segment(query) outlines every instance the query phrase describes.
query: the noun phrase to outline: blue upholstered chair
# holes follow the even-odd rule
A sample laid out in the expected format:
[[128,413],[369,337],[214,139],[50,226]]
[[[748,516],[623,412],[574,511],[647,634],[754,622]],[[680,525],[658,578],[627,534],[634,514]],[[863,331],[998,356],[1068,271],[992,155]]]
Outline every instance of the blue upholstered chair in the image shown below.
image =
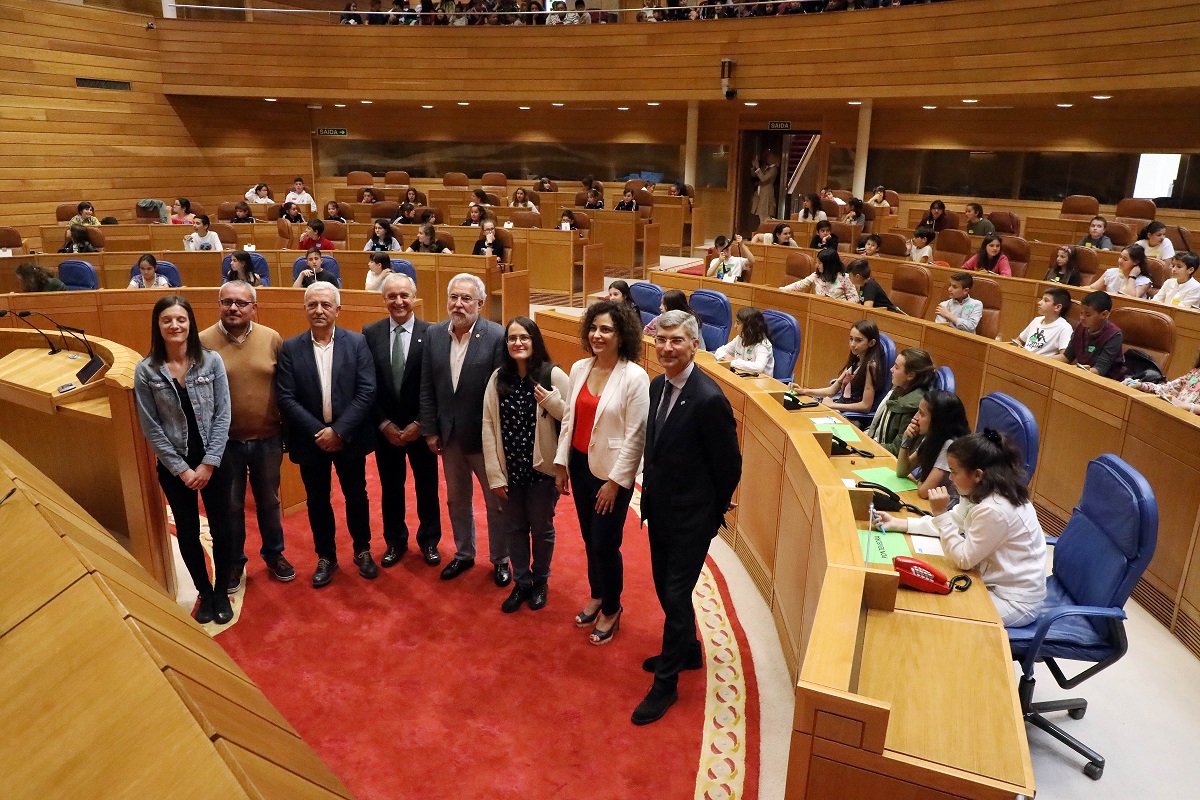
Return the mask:
[[[336,259],[328,255],[322,254],[322,261],[323,269],[338,279],[339,285],[341,282],[340,267]],[[306,257],[302,256],[295,260],[293,264],[292,277],[293,283],[301,272],[307,268]]]
[[697,289],[689,296],[689,304],[701,322],[701,334],[707,351],[713,352],[728,342],[732,324],[732,315],[731,304],[725,295],[717,291],[705,289]]
[[660,286],[645,281],[641,281],[630,284],[630,295],[640,314],[643,326],[648,324],[659,315],[664,290]]
[[[265,257],[256,252],[248,252],[252,268],[259,277],[262,286],[271,286],[269,265]],[[231,255],[227,255],[223,258],[221,266],[222,278],[222,283],[228,282],[231,265]]]
[[98,276],[94,267],[90,262],[73,259],[68,259],[59,263],[58,270],[59,278],[68,290],[90,290],[99,289]]
[[393,273],[406,275],[412,280],[415,286],[417,280],[416,272],[414,265],[409,261],[405,259],[400,259],[390,258],[391,269]]
[[[156,272],[166,278],[170,287],[176,288],[182,286],[182,280],[177,267],[171,262],[163,260],[157,260],[156,267]],[[138,275],[139,271],[138,266],[136,263],[131,267],[130,276],[131,280]]]
[[864,430],[870,425],[880,404],[892,385],[891,370],[896,360],[897,352],[895,344],[889,335],[880,331],[879,336],[879,342],[883,352],[884,370],[880,385],[876,387],[872,408],[869,412],[849,411],[842,411],[843,416]]
[[948,366],[942,366],[936,370],[934,379],[933,386],[936,389],[953,393],[956,392],[956,381],[952,369]]
[[772,344],[774,360],[773,377],[789,384],[793,379],[796,362],[800,353],[801,341],[801,330],[798,322],[792,315],[783,312],[769,309],[762,312],[768,328],[768,337]]
[[[1089,760],[1082,770],[1091,779],[1100,779],[1106,762],[1103,757],[1043,717],[1046,712],[1066,711],[1073,720],[1083,718],[1088,703],[1083,698],[1033,703],[1035,663],[1044,662],[1061,688],[1070,689],[1121,659],[1127,649],[1123,606],[1155,553],[1159,517],[1153,491],[1144,477],[1115,455],[1105,454],[1090,462],[1087,469],[1082,496],[1057,543],[1052,574],[1047,580],[1047,598],[1035,623],[1008,630],[1013,659],[1021,663],[1019,695],[1025,721],[1041,729]],[[1091,663],[1090,667],[1068,679],[1056,662],[1057,658]]]
[[1027,486],[1032,477],[1037,463],[1039,446],[1038,429],[1037,423],[1029,409],[1007,394],[996,392],[983,397],[980,403],[976,431],[980,432],[987,428],[995,429],[1005,434],[1013,440],[1022,454],[1023,458],[1024,481]]

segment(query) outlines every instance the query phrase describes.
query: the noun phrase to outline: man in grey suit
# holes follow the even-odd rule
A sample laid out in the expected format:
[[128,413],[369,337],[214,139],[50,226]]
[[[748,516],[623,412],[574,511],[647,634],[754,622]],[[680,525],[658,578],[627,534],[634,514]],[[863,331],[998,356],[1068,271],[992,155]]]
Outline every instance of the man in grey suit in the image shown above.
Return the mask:
[[313,576],[313,587],[327,586],[338,567],[335,538],[335,518],[331,503],[331,470],[336,469],[346,505],[346,517],[354,548],[354,560],[363,578],[375,578],[379,571],[370,554],[370,526],[365,474],[365,456],[375,448],[371,412],[375,389],[375,370],[364,336],[335,326],[341,309],[339,289],[320,280],[307,288],[304,299],[310,330],[284,341],[278,356],[276,372],[278,404],[286,425],[286,442],[290,459],[298,464],[306,492],[308,515],[319,563]]
[[493,372],[500,366],[505,347],[505,332],[502,326],[478,316],[486,299],[485,285],[477,276],[463,272],[449,281],[447,310],[450,318],[428,328],[421,373],[420,425],[430,451],[441,455],[447,490],[447,502],[456,548],[455,558],[441,572],[442,580],[452,579],[474,566],[476,549],[471,473],[475,475],[483,491],[487,511],[490,551],[495,583],[502,587],[511,583],[511,570],[497,497],[489,488],[482,448],[483,394]]

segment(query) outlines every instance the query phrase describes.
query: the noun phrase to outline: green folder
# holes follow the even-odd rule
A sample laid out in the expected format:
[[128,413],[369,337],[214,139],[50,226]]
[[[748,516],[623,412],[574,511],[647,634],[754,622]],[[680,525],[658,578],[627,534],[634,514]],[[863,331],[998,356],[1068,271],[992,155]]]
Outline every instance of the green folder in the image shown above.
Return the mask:
[[903,533],[858,530],[859,537],[865,562],[891,564],[894,557],[899,556],[911,556],[912,554]]
[[883,486],[897,493],[914,490],[918,488],[916,483],[906,478],[901,478],[897,476],[894,469],[882,467],[857,470],[853,473],[863,481],[875,483]]
[[859,431],[854,425],[843,423],[814,423],[814,427],[819,431],[830,432],[844,441],[849,442],[855,442],[860,441]]

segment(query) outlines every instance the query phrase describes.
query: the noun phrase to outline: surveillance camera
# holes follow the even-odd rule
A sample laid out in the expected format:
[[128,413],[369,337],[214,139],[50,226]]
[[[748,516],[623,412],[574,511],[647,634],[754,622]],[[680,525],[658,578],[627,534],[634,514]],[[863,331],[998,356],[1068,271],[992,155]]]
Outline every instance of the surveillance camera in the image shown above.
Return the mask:
[[731,101],[737,98],[737,89],[726,89],[724,92],[725,99]]

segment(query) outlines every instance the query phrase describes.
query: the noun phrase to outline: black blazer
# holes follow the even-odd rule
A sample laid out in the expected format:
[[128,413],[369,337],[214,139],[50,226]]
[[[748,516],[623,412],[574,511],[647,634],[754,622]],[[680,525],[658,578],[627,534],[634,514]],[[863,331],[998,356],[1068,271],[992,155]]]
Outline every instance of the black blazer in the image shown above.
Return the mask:
[[385,318],[363,327],[363,333],[374,361],[376,381],[376,391],[372,414],[372,422],[376,429],[386,419],[403,428],[417,419],[419,415],[422,360],[426,336],[431,323],[415,318],[408,354],[405,361],[404,377],[398,396],[394,388],[392,379],[390,318]]
[[440,436],[443,446],[455,440],[466,453],[482,453],[482,414],[484,393],[493,371],[499,367],[505,350],[505,329],[498,324],[480,317],[472,331],[457,389],[452,388],[450,361],[450,319],[430,326],[427,332],[421,372],[420,419],[423,434]]
[[665,384],[665,376],[659,375],[651,381],[649,417],[643,471],[642,518],[650,523],[655,532],[679,537],[716,536],[740,478],[742,462],[733,410],[716,382],[695,365],[661,430],[657,428],[656,419]]
[[[276,375],[279,407],[285,423],[285,438],[291,460],[296,463],[304,463],[323,453],[313,439],[324,427],[321,390],[310,331],[284,340],[278,357]],[[364,455],[374,449],[375,439],[372,433],[371,413],[375,391],[375,372],[366,340],[361,334],[338,327],[335,331],[332,392],[333,428],[344,440],[346,453]]]

